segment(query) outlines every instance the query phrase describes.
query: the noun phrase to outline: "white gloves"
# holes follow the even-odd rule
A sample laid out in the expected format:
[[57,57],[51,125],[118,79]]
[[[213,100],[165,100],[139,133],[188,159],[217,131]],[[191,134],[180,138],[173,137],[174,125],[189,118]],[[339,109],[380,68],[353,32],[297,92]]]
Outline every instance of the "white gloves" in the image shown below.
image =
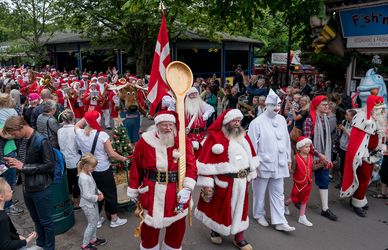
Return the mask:
[[193,149],[195,150],[199,149],[199,142],[197,141],[192,141]]
[[209,117],[205,114],[203,114],[203,117],[202,115],[203,120],[207,120],[208,118]]
[[132,202],[137,203],[138,199],[139,192],[138,194],[138,192],[134,192],[134,189],[132,189],[128,187],[127,190],[127,195],[130,199]]
[[191,190],[188,188],[184,187],[181,191],[179,191],[178,195],[179,199],[179,203],[184,204],[186,204],[187,203],[189,199],[191,194]]

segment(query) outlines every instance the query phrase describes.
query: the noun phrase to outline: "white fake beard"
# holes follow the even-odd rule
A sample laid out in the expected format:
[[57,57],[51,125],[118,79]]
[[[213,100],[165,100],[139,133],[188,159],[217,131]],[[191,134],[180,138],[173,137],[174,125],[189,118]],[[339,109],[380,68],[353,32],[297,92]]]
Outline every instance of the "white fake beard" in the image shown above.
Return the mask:
[[222,128],[222,130],[226,137],[231,138],[229,139],[234,139],[238,141],[240,141],[245,137],[246,133],[246,131],[240,126],[236,127],[232,127],[228,125],[224,125]]
[[175,138],[177,133],[176,129],[173,129],[173,131],[169,133],[162,133],[158,130],[157,129],[157,134],[159,138],[161,144],[167,147],[172,147],[175,143]]
[[191,117],[192,116],[196,114],[200,117],[200,113],[202,113],[201,108],[202,99],[199,97],[197,97],[193,99],[189,98],[191,97],[186,97],[185,102],[185,114]]
[[382,133],[385,134],[387,124],[386,123],[386,113],[382,113],[376,114],[373,113],[372,116],[375,121],[377,130],[378,133]]

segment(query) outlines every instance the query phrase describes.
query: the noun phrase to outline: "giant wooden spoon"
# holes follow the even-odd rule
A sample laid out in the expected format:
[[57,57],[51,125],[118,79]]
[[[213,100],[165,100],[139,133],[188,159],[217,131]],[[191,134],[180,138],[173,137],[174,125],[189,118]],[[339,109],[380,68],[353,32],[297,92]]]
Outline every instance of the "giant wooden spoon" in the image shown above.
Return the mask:
[[193,81],[193,77],[191,69],[184,63],[179,61],[175,61],[170,63],[167,67],[166,72],[166,79],[168,84],[173,92],[176,99],[176,109],[180,123],[178,136],[179,140],[179,150],[180,154],[179,163],[179,168],[178,172],[179,176],[178,181],[178,192],[183,188],[183,179],[185,178],[186,170],[186,144],[185,137],[186,139],[185,128],[185,122],[184,101],[186,93],[192,85]]

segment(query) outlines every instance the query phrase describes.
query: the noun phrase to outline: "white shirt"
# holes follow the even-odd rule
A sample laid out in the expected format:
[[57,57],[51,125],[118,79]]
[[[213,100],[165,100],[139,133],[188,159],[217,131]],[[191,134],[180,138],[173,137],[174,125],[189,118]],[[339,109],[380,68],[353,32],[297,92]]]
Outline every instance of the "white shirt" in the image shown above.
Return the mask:
[[[104,143],[109,139],[109,135],[105,132],[101,131],[98,138],[95,150],[94,155],[97,159],[98,163],[95,170],[97,172],[102,172],[107,170],[110,166],[109,158],[106,152],[104,147]],[[75,134],[76,132],[76,141],[82,153],[83,154],[90,153],[92,148],[93,142],[97,131],[96,130],[92,130],[89,136],[85,135],[84,130],[85,129],[81,129],[77,128]]]
[[61,151],[65,159],[66,164],[66,168],[71,169],[77,168],[76,167],[76,163],[80,160],[81,156],[79,153],[79,149],[75,138],[74,125],[70,124],[68,124],[59,129],[57,133],[58,139],[58,143]]
[[264,178],[278,178],[289,177],[288,163],[291,162],[291,149],[289,133],[288,133],[286,120],[280,114],[271,119],[264,113],[263,113],[252,121],[249,127],[248,134],[257,153],[260,163],[258,169],[258,176]]

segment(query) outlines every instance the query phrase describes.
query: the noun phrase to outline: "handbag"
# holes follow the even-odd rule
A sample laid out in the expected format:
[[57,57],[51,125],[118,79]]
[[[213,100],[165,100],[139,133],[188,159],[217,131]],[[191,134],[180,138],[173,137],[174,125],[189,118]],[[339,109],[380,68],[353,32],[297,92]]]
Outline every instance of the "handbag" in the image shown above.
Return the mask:
[[298,138],[302,135],[302,130],[299,129],[295,126],[294,126],[290,133],[290,138],[293,143],[297,143]]

